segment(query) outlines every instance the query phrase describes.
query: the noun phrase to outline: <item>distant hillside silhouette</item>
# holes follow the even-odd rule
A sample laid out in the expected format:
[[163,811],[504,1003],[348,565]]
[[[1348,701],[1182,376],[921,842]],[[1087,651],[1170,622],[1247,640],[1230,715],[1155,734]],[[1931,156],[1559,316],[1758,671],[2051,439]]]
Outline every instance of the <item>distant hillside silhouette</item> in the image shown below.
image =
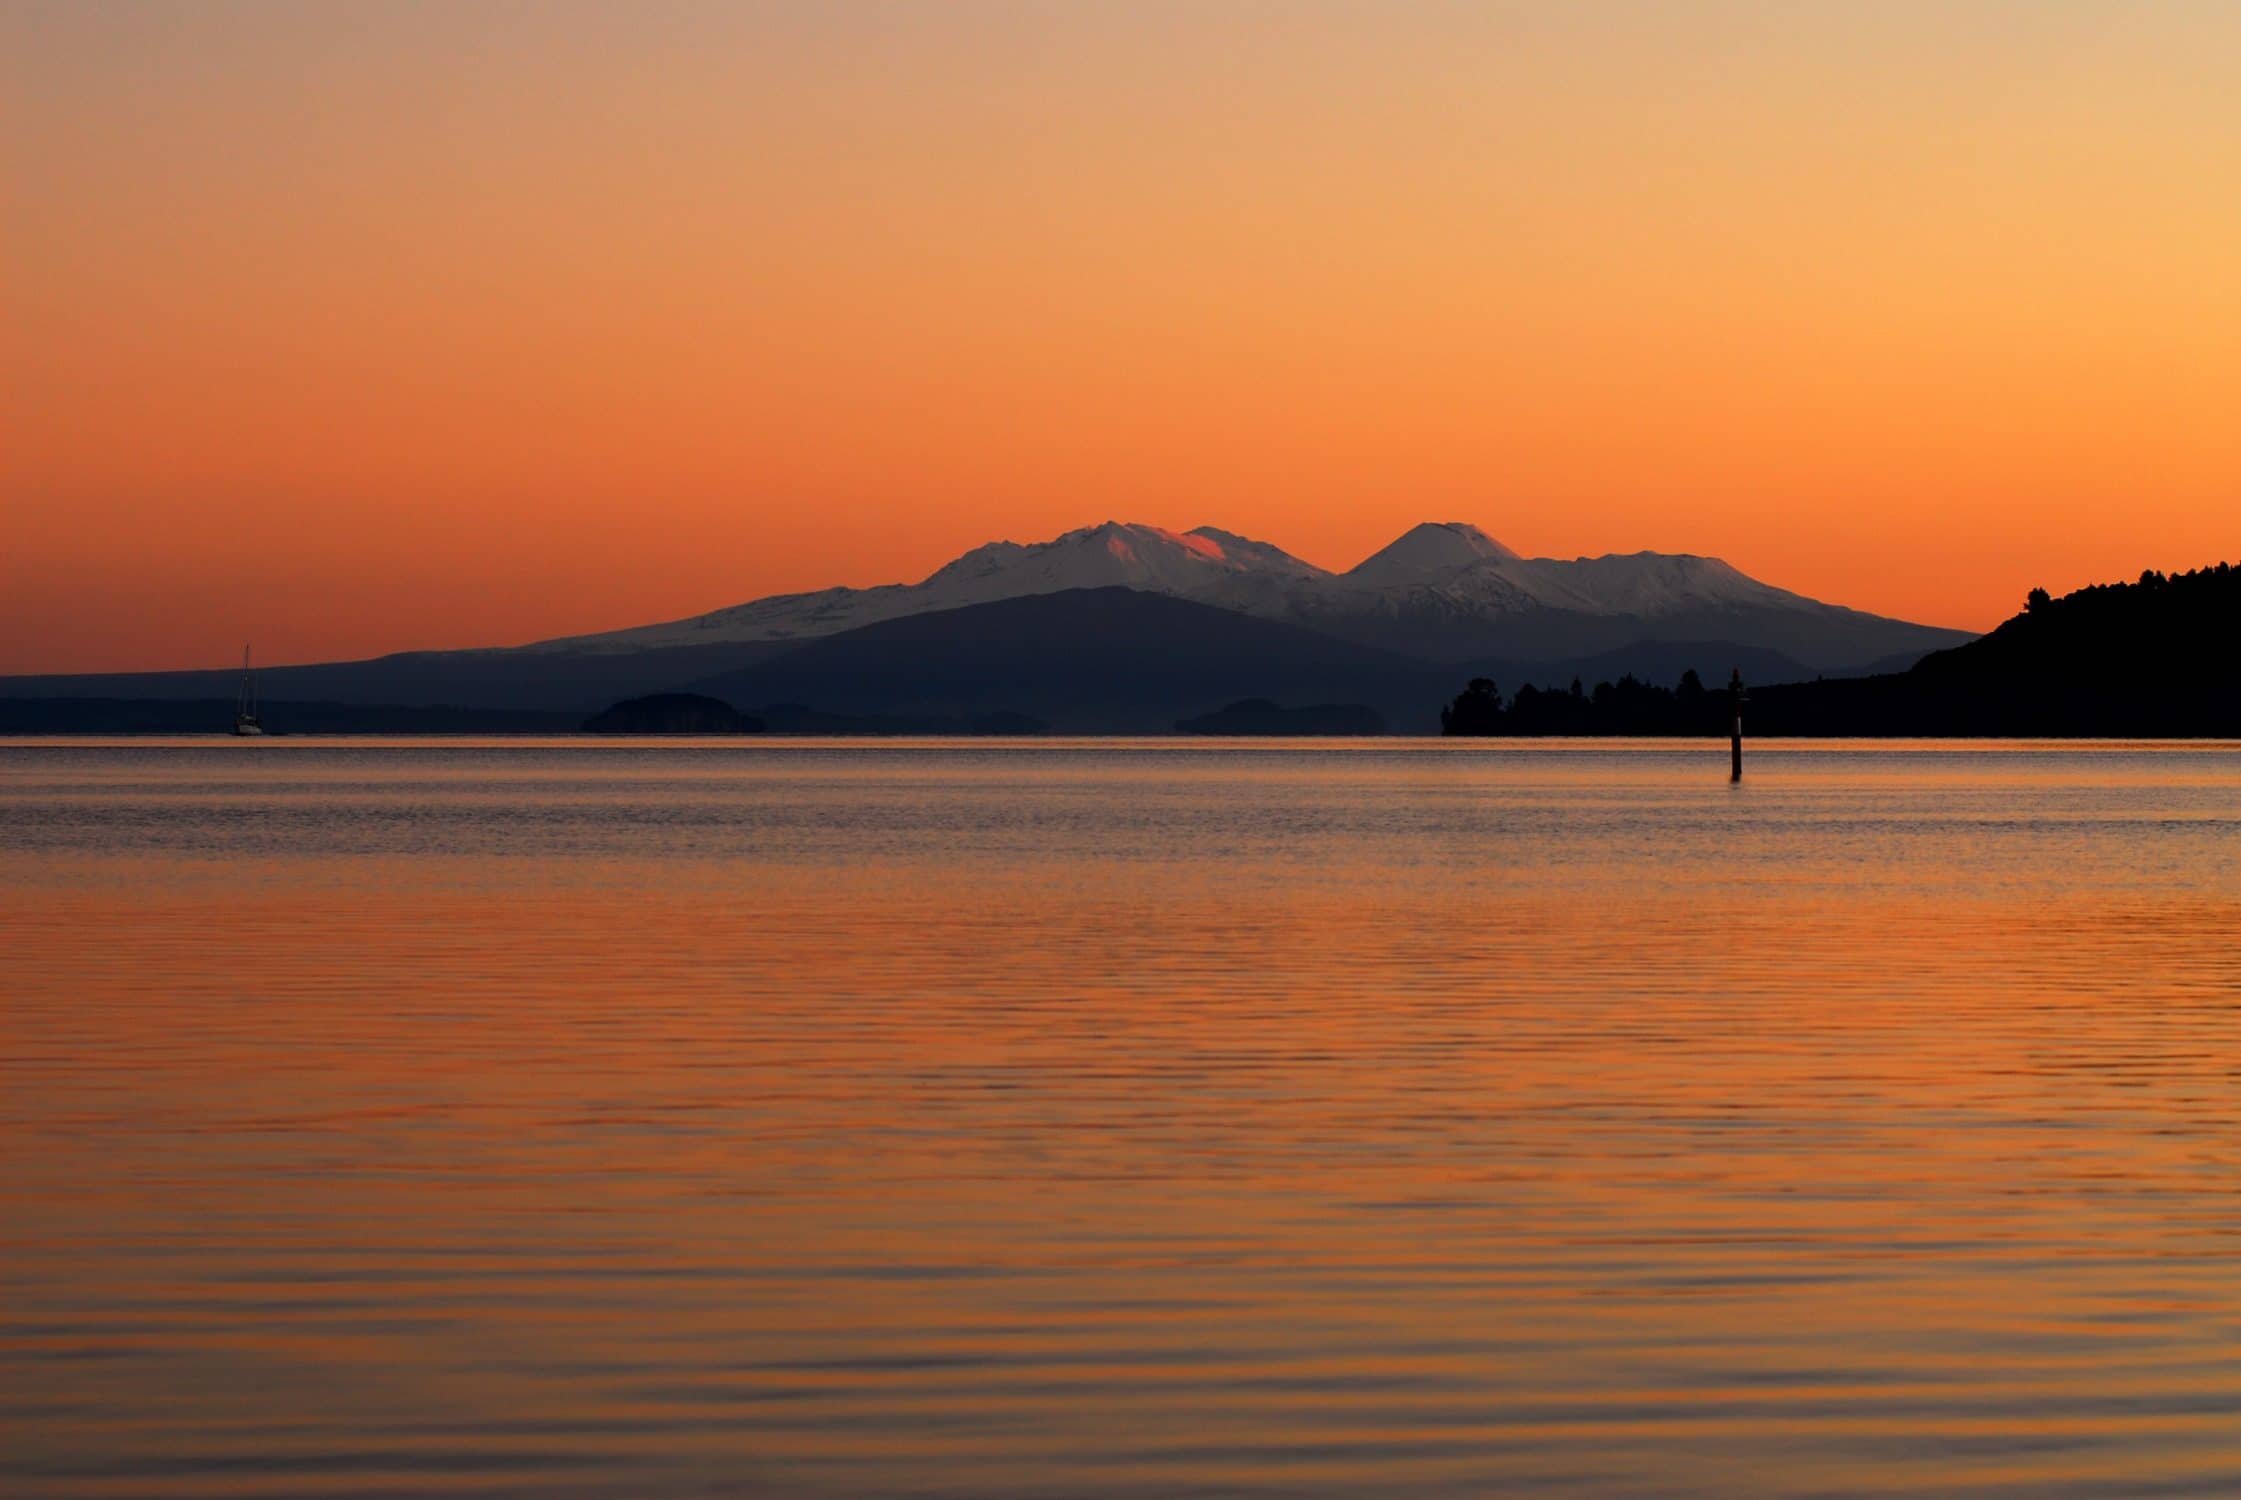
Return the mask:
[[[2229,644],[2241,636],[2241,571],[2222,563],[2183,574],[2144,573],[2137,582],[2092,586],[2058,599],[2034,589],[2024,611],[1976,641],[1926,656],[1909,671],[1868,677],[1753,686],[1745,717],[1747,734],[1805,736],[2188,737],[2241,735],[2241,666]],[[1725,687],[1705,685],[1691,674],[1672,690],[1625,679],[1553,694],[1523,688],[1506,701],[1490,678],[1477,681],[1441,713],[1446,733],[1462,735],[1613,734],[1725,734]]]
[[[575,731],[580,715],[574,713],[435,705],[362,704],[266,699],[260,703],[261,717],[269,735],[370,734],[549,734]],[[230,734],[238,703],[232,698],[0,697],[0,734]]]
[[1166,733],[1176,721],[1249,697],[1314,702],[1353,701],[1408,715],[1426,729],[1447,670],[1294,626],[1165,595],[1101,587],[1022,597],[884,621],[803,644],[779,657],[694,683],[691,688],[742,703],[811,702],[827,712],[912,717],[1026,713],[1062,732]]
[[606,734],[738,734],[762,732],[766,727],[762,719],[742,714],[730,704],[704,695],[688,693],[660,693],[624,700],[586,719],[581,726],[584,732]]
[[1175,728],[1178,733],[1211,736],[1373,736],[1385,733],[1385,722],[1375,709],[1363,704],[1326,704],[1287,708],[1266,699],[1239,700],[1215,712],[1177,721]]
[[[628,652],[539,652],[477,651],[400,653],[363,661],[259,668],[258,682],[265,699],[374,707],[421,706],[489,710],[558,711],[562,727],[572,730],[586,714],[628,695],[678,687],[711,674],[766,658],[788,648],[783,643],[751,642]],[[240,682],[238,665],[216,670],[0,677],[0,700],[98,698],[119,701],[181,699],[232,700]]]

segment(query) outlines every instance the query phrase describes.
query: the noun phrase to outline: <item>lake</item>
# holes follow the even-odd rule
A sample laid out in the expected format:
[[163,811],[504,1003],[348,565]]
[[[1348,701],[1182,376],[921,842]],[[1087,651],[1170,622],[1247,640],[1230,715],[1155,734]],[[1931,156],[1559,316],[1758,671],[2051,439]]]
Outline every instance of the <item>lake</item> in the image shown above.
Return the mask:
[[2230,1495],[2241,1491],[2241,749],[2230,745],[1761,744],[1730,788],[1724,742],[359,741],[0,743],[0,1489],[10,1496],[940,1494]]

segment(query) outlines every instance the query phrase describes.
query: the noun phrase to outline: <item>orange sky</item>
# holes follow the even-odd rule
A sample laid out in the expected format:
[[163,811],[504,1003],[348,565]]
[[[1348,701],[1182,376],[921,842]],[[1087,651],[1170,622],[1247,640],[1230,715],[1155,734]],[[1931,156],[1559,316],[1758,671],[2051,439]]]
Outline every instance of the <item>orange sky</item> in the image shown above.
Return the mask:
[[1981,628],[2013,611],[2024,593],[2241,554],[2241,7],[2203,4],[1516,5],[53,5],[0,0],[0,672],[224,664],[247,637],[270,662],[511,641],[673,617],[779,590],[913,578],[984,539],[1035,539],[1106,518],[1228,527],[1344,567],[1418,519],[1470,519],[1524,552],[1707,551],[1773,583],[1884,613]]

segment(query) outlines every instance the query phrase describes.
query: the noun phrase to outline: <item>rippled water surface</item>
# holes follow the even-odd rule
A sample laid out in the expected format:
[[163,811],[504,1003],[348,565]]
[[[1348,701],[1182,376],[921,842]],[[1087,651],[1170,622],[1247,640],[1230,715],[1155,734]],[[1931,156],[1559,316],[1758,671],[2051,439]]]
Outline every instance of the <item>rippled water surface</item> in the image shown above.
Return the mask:
[[1369,1494],[2241,1494],[2241,751],[2231,747],[1764,747],[1731,790],[1722,746],[780,742],[660,744],[285,741],[0,748],[0,1493],[39,1495]]

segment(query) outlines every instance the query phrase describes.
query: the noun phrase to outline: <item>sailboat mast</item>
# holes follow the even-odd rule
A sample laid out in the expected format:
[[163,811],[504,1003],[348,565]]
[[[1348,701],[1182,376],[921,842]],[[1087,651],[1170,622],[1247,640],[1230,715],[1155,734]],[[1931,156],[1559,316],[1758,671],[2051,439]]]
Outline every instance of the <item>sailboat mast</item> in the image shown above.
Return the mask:
[[258,712],[256,684],[250,648],[246,643],[243,652],[242,676],[237,693],[236,715],[232,731],[237,735],[264,735]]

